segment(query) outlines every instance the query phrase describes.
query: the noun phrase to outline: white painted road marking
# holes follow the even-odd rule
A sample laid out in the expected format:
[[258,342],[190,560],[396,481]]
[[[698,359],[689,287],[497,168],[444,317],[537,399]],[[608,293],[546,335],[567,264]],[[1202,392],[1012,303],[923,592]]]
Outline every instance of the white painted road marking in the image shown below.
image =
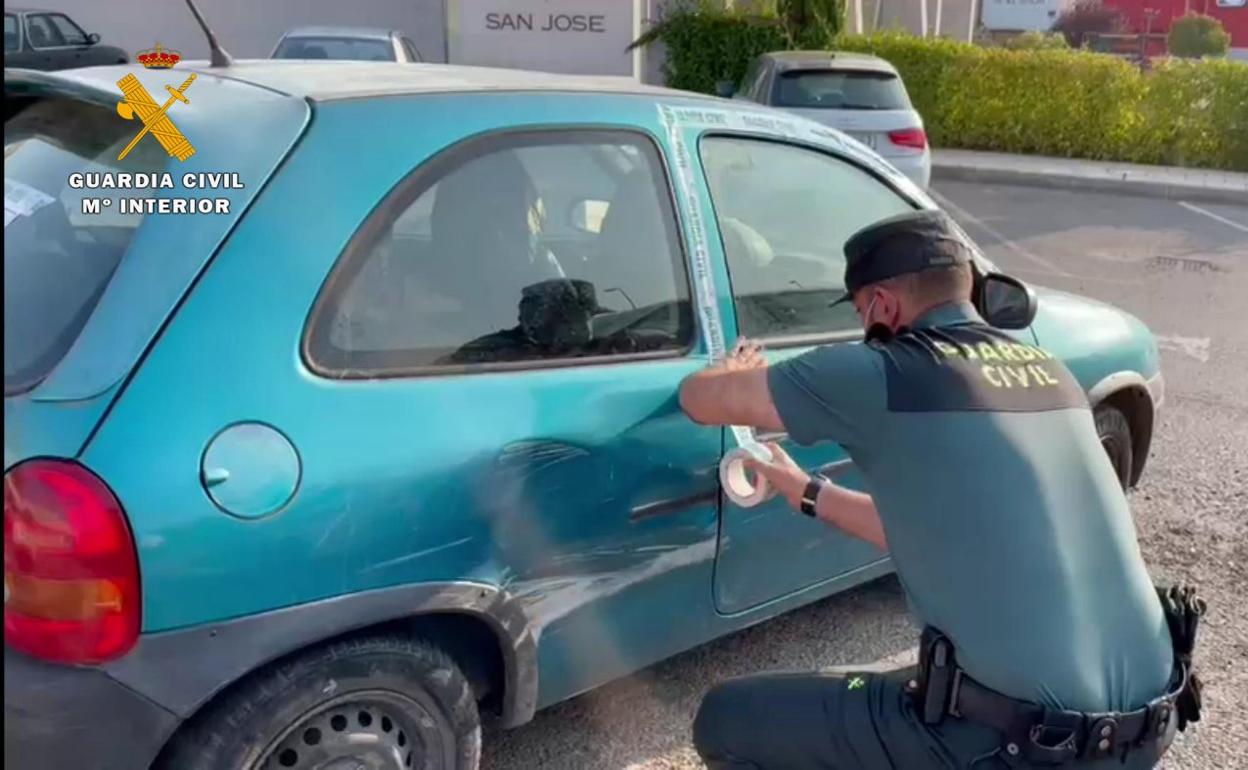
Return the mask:
[[1029,260],[1048,269],[1052,273],[1063,277],[1074,278],[1072,274],[1062,269],[1054,263],[1039,256],[1026,249],[974,216],[934,190],[929,189],[928,194],[939,202],[942,206],[961,218],[972,223],[1012,251]]
[[1202,362],[1209,362],[1211,338],[1186,337],[1177,335],[1155,335],[1156,340],[1160,349],[1178,352]]
[[1232,220],[1193,204],[1179,200],[1178,205],[1189,211],[1199,214],[1224,224],[1241,231],[1248,233],[1248,226]]

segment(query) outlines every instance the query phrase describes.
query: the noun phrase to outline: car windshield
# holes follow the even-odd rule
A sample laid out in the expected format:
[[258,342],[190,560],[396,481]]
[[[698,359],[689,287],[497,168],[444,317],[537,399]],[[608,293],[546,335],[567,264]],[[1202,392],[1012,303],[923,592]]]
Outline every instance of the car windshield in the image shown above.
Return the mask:
[[17,21],[16,16],[11,14],[5,14],[4,19],[4,51],[14,51],[18,49],[19,39]]
[[76,172],[150,172],[162,169],[167,159],[157,142],[141,143],[122,161],[115,160],[134,132],[131,126],[111,109],[68,100],[47,100],[30,105],[5,123],[4,248],[4,376],[6,395],[31,389],[49,374],[77,339],[128,248],[144,216],[115,213],[82,214],[83,201],[92,191],[69,187],[70,176]]
[[285,38],[278,47],[273,57],[277,59],[316,59],[372,61],[393,61],[395,57],[392,45],[387,40],[366,38],[298,36]]
[[889,72],[833,70],[822,69],[789,71],[782,74],[776,88],[775,105],[780,107],[826,109],[882,110],[910,109],[910,103],[901,79]]

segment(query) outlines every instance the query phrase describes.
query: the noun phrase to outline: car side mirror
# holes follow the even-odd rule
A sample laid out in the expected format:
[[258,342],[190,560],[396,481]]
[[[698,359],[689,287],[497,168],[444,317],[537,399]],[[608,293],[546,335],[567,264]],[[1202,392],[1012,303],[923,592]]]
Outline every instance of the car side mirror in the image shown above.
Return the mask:
[[1031,325],[1037,312],[1038,302],[1035,292],[1018,279],[998,273],[990,273],[983,277],[978,296],[978,310],[987,323],[997,328],[1010,330],[1023,329]]
[[735,82],[730,80],[721,80],[716,82],[715,87],[716,95],[722,98],[730,98],[734,96],[737,90]]
[[101,37],[99,33],[92,32],[87,35],[88,44],[93,45],[99,43],[101,39]]

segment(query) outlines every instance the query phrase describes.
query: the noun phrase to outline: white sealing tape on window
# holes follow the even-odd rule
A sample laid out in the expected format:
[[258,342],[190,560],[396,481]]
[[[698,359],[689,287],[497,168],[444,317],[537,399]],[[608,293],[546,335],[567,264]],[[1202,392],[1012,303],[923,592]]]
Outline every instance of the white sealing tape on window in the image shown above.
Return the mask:
[[926,202],[927,207],[936,207],[921,189],[911,180],[864,146],[836,131],[813,121],[783,115],[747,110],[730,110],[700,107],[675,107],[660,105],[660,112],[667,112],[663,119],[670,133],[674,125],[704,129],[719,128],[765,134],[803,141],[826,147],[830,145],[833,149],[871,167],[908,197]]
[[[692,157],[684,140],[675,108],[662,104],[658,106],[660,120],[666,129],[675,159],[678,188],[688,216],[695,297],[706,347],[712,361],[721,361],[726,355],[726,346],[708,248],[708,232],[692,170]],[[729,430],[738,447],[725,454],[720,464],[720,479],[726,494],[737,505],[749,508],[768,499],[775,493],[761,476],[752,484],[742,462],[747,455],[763,461],[772,459],[769,450],[757,441],[751,428],[743,426],[731,426]],[[702,118],[708,113],[729,113],[713,110],[695,110]]]
[[55,198],[17,180],[6,178],[4,190],[5,227],[19,217],[29,217],[36,211],[53,202]]

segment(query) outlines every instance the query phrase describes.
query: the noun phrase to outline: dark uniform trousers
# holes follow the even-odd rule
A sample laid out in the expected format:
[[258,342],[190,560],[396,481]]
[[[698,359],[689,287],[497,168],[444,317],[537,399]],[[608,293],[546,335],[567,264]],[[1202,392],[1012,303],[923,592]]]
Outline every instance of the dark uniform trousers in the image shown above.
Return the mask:
[[[1034,767],[1025,763],[1012,765],[1005,762],[1002,735],[993,729],[948,716],[939,725],[924,725],[905,686],[916,675],[912,667],[897,670],[843,669],[801,674],[764,674],[728,680],[714,687],[704,698],[693,726],[695,747],[710,770],[835,770],[872,769],[921,770],[928,769],[1005,770]],[[1071,762],[1064,767],[1130,770],[1154,767],[1164,749],[1152,745],[1129,752],[1125,762],[1118,758]]]

